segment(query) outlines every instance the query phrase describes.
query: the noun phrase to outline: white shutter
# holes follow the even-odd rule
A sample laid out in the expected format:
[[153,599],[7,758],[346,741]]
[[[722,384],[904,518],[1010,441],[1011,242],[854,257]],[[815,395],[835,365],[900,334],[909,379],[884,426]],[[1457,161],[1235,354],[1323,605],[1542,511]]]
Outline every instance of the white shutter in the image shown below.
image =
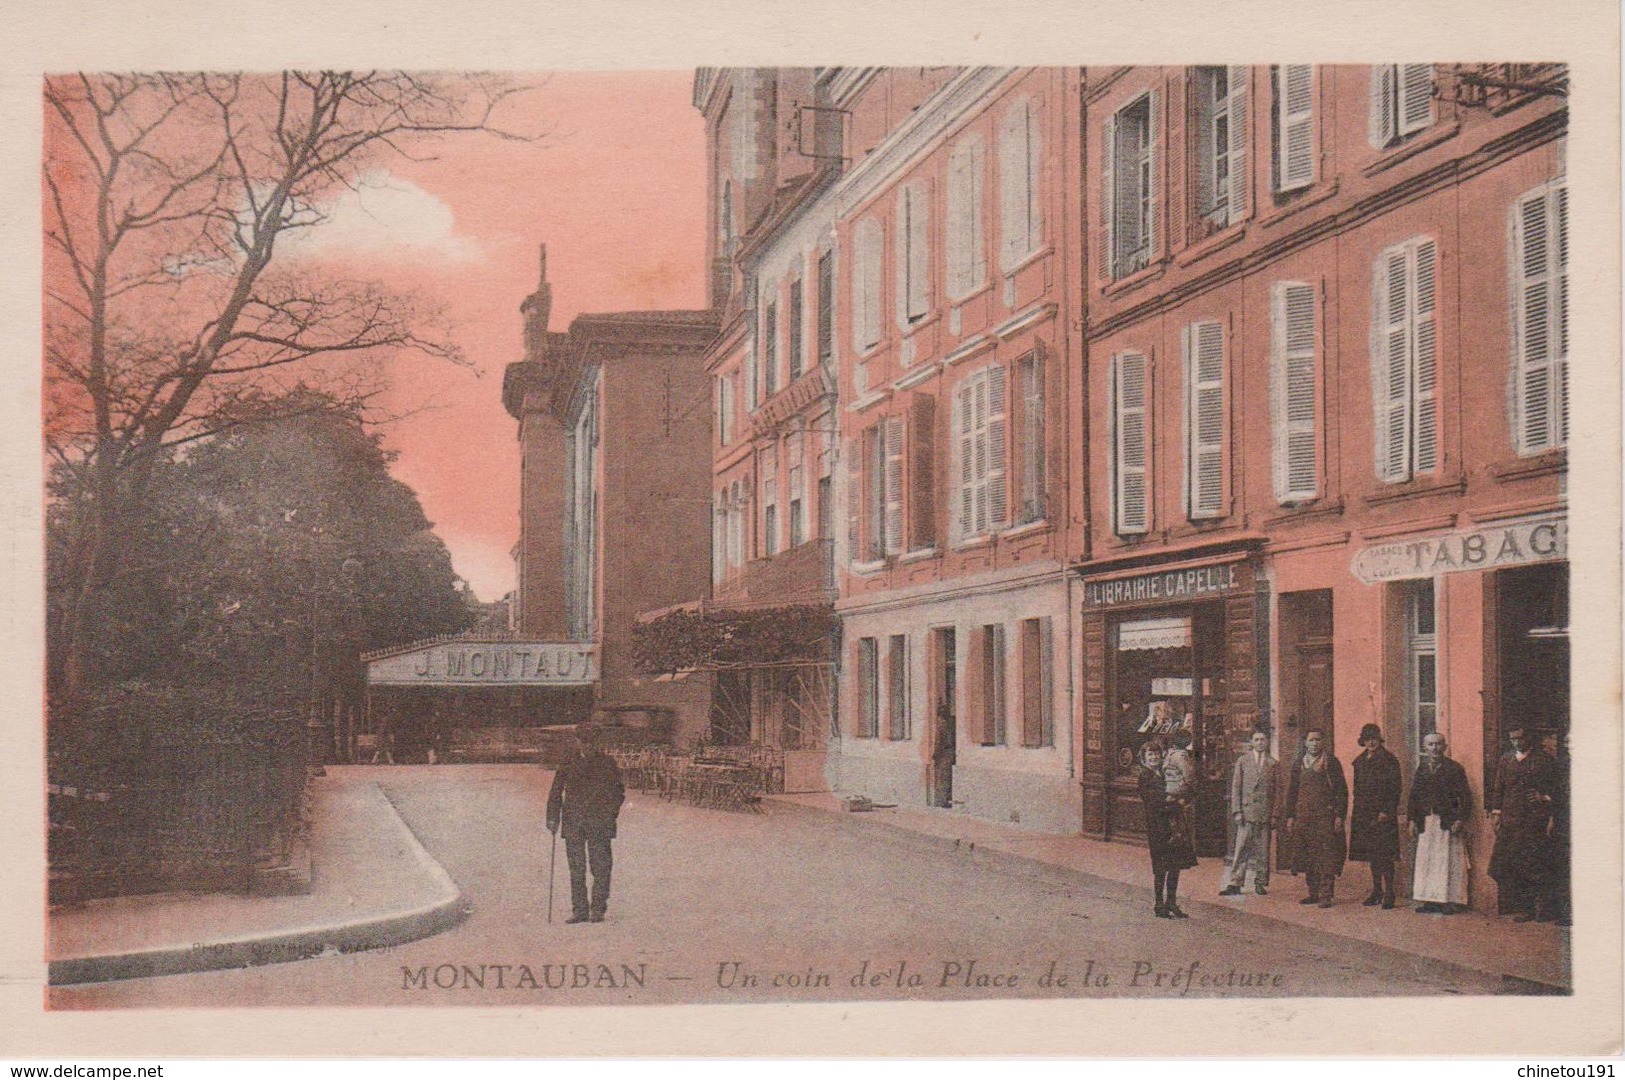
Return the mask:
[[1148,532],[1150,525],[1147,466],[1149,446],[1148,413],[1148,374],[1146,356],[1140,353],[1120,353],[1114,358],[1113,371],[1115,504],[1116,532],[1126,535]]
[[1018,368],[1022,376],[1022,491],[1020,511],[1020,523],[1042,520],[1046,516],[1044,380],[1044,353],[1036,349]]
[[846,441],[846,478],[847,490],[846,509],[847,513],[846,530],[847,555],[849,562],[856,563],[862,561],[860,529],[862,484],[862,454],[859,440],[851,439]]
[[1403,137],[1430,127],[1434,120],[1433,88],[1435,84],[1432,64],[1404,64],[1397,67],[1396,81],[1398,89],[1398,134]]
[[1118,120],[1115,113],[1106,118],[1102,133],[1101,158],[1100,237],[1097,252],[1097,276],[1103,281],[1115,280],[1116,275],[1116,246],[1117,190],[1114,184],[1114,167]]
[[909,207],[908,276],[907,315],[910,320],[922,318],[928,313],[930,300],[929,286],[930,256],[929,245],[930,201],[928,188],[922,184],[909,187]]
[[1229,160],[1228,223],[1234,224],[1246,218],[1249,183],[1248,147],[1249,143],[1249,86],[1252,69],[1247,66],[1229,66],[1227,84],[1228,88],[1227,111],[1229,144],[1228,148]]
[[1316,424],[1315,287],[1308,283],[1276,283],[1272,292],[1272,384],[1274,463],[1274,490],[1278,501],[1287,504],[1313,499],[1318,495],[1318,450]]
[[1437,327],[1435,315],[1437,279],[1437,255],[1435,242],[1428,240],[1415,245],[1412,275],[1415,285],[1413,308],[1415,366],[1413,380],[1415,404],[1414,467],[1417,472],[1434,472],[1439,465]]
[[865,241],[864,311],[865,315],[865,349],[872,348],[880,342],[882,337],[883,255],[884,232],[880,222],[872,220],[866,222]]
[[1389,483],[1410,479],[1412,454],[1411,431],[1412,373],[1410,333],[1410,270],[1405,245],[1384,251],[1376,263],[1373,287],[1373,330],[1372,334],[1376,464],[1379,477]]
[[1278,161],[1276,166],[1277,190],[1283,192],[1298,190],[1311,185],[1315,180],[1316,164],[1314,149],[1314,65],[1281,65],[1276,68],[1278,109],[1277,132]]
[[1008,269],[1025,254],[1026,206],[1024,187],[1027,173],[1025,159],[1026,124],[1024,119],[1026,106],[1024,102],[1005,114],[1001,121],[998,146],[1001,232],[1000,236],[1001,268]]
[[1187,474],[1186,479],[1187,510],[1192,519],[1221,516],[1224,510],[1224,448],[1225,426],[1224,377],[1224,331],[1220,321],[1206,320],[1186,326],[1184,336],[1184,362],[1186,381]]
[[959,143],[951,153],[946,198],[946,252],[949,297],[962,297],[971,290],[970,265],[971,166],[971,143],[967,140]]
[[884,552],[888,555],[901,554],[903,547],[903,424],[901,418],[893,417],[885,420],[882,427],[883,449],[883,478]]
[[1373,65],[1371,69],[1368,126],[1369,141],[1373,147],[1382,148],[1390,144],[1396,136],[1397,91],[1394,65]]
[[1146,266],[1155,262],[1158,256],[1157,242],[1159,233],[1158,222],[1161,195],[1160,191],[1161,179],[1158,171],[1160,162],[1159,141],[1162,128],[1160,116],[1161,98],[1157,91],[1153,90],[1149,93],[1147,136],[1145,151],[1147,185],[1146,198],[1148,203],[1145,231],[1146,253]]
[[1567,284],[1566,189],[1560,185],[1542,188],[1518,200],[1512,211],[1514,334],[1514,432],[1519,454],[1535,454],[1567,443],[1566,357],[1567,335],[1566,302]]
[[989,454],[987,440],[987,428],[989,415],[988,381],[984,370],[975,376],[970,388],[971,425],[973,442],[973,535],[985,535],[989,528],[989,517],[987,481],[989,465]]
[[1031,253],[1039,248],[1043,234],[1043,209],[1041,185],[1041,144],[1042,140],[1041,113],[1038,101],[1029,101],[1024,111],[1026,128],[1024,163],[1025,167],[1025,188],[1027,205],[1026,236],[1026,253]]
[[981,285],[987,278],[987,248],[984,224],[984,204],[986,200],[986,159],[985,146],[979,136],[969,141],[969,165],[970,187],[968,202],[969,270],[968,288],[974,288]]
[[973,497],[972,492],[974,447],[971,429],[970,385],[968,381],[960,384],[954,391],[952,422],[950,437],[954,462],[954,499],[953,516],[957,539],[962,540],[973,536]]
[[1005,370],[1001,366],[995,365],[988,368],[985,375],[988,401],[988,418],[986,438],[988,449],[987,479],[989,531],[996,531],[1008,523],[1008,475],[1007,458],[1008,452],[1007,387]]

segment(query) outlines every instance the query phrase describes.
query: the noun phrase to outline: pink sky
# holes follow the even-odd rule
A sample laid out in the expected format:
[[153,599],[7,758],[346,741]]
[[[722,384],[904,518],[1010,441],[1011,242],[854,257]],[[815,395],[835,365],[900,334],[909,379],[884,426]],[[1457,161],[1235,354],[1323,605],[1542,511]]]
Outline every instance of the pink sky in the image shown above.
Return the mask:
[[552,133],[540,146],[471,137],[444,144],[434,162],[395,162],[335,213],[320,244],[360,259],[391,286],[411,288],[447,311],[454,337],[476,370],[407,357],[392,363],[392,408],[421,410],[389,426],[385,442],[399,453],[394,475],[416,490],[435,529],[450,549],[456,569],[484,600],[497,599],[514,586],[510,549],[518,538],[518,425],[503,409],[499,395],[504,365],[521,358],[520,301],[537,287],[539,244],[546,242],[554,301],[551,328],[558,332],[582,312],[701,307],[704,302],[704,123],[690,102],[692,71],[665,72],[554,74],[526,99],[526,115],[541,117]]

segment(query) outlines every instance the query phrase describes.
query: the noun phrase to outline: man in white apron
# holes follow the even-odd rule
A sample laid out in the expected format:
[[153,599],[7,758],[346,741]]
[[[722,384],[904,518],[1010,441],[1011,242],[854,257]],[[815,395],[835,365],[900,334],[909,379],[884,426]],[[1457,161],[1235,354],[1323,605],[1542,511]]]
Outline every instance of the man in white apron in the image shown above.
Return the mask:
[[1424,736],[1422,756],[1412,783],[1407,805],[1410,834],[1417,842],[1413,879],[1413,893],[1417,912],[1450,915],[1467,905],[1468,858],[1464,833],[1466,818],[1471,810],[1471,796],[1464,768],[1446,755],[1447,744],[1444,735],[1435,732]]

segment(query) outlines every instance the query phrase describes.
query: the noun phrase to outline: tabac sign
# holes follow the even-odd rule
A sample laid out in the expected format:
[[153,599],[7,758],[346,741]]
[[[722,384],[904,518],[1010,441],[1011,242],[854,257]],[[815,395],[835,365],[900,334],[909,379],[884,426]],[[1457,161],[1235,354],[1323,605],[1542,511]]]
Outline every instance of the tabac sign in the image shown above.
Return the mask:
[[597,647],[590,643],[454,640],[434,642],[368,660],[368,684],[375,686],[436,686],[459,685],[513,686],[576,686],[592,684],[598,677]]
[[1367,548],[1357,554],[1351,567],[1356,577],[1365,584],[1430,577],[1448,573],[1494,569],[1567,559],[1567,522],[1563,514],[1549,514],[1423,538],[1410,538]]

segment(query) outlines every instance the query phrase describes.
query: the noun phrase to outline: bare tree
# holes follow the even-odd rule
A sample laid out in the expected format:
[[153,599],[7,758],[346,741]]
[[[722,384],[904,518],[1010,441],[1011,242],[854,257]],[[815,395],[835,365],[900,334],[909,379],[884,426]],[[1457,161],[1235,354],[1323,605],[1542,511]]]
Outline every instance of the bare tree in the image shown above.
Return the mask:
[[420,300],[286,259],[288,240],[322,223],[333,198],[384,159],[425,155],[439,138],[472,132],[533,141],[538,134],[505,129],[497,114],[516,86],[477,76],[443,77],[394,72],[288,72],[270,75],[158,74],[71,75],[47,79],[45,157],[47,451],[72,474],[81,497],[72,514],[53,649],[60,650],[60,688],[71,702],[87,683],[85,630],[96,617],[102,586],[121,572],[120,523],[143,494],[157,458],[179,443],[205,437],[244,413],[243,403],[272,398],[283,388],[282,373],[355,395],[365,383],[361,360],[382,350],[409,350],[458,363],[462,357],[436,328],[436,312]]

